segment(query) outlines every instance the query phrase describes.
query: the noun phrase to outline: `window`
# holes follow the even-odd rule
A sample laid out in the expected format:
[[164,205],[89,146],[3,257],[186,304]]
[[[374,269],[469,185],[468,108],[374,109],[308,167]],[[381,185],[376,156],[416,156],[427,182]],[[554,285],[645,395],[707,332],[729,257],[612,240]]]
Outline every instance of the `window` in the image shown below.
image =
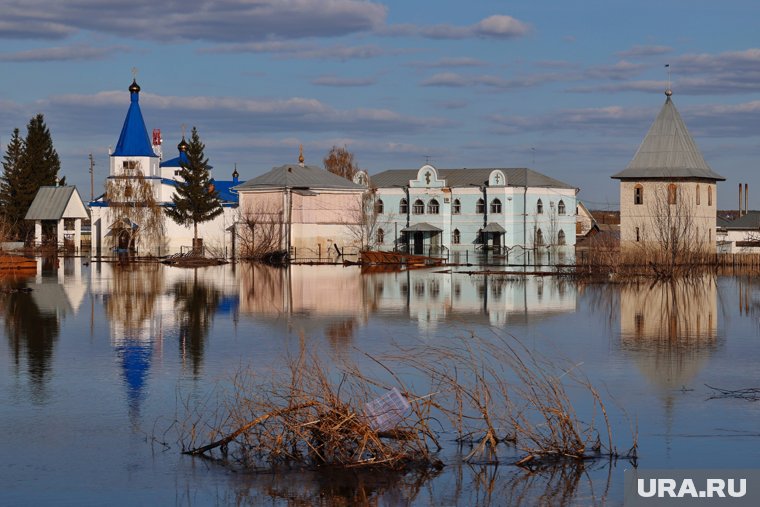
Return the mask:
[[558,233],[558,237],[557,237],[559,246],[560,245],[564,245],[566,244],[566,240],[564,231],[562,230],[561,229]]
[[452,236],[452,244],[460,244],[461,240],[461,234],[459,230],[460,229],[454,229]]
[[642,185],[638,184],[634,187],[634,203],[635,205],[639,205],[643,204],[643,189]]
[[566,213],[566,209],[565,204],[563,200],[560,200],[558,204],[558,214],[561,215],[565,215]]
[[668,203],[669,205],[673,205],[677,204],[677,187],[676,185],[672,183],[668,185]]
[[696,186],[696,205],[700,205],[700,192],[701,192],[699,183]]
[[378,199],[375,204],[375,210],[377,214],[383,214],[384,210],[384,204],[382,200],[383,199]]
[[384,230],[381,228],[377,230],[376,237],[376,243],[379,244],[383,244],[384,242]]
[[428,213],[431,214],[439,214],[439,202],[435,199],[431,199],[428,204]]
[[636,227],[635,230],[636,238],[636,242],[639,242],[640,240],[640,231],[639,227]]
[[408,201],[404,198],[402,198],[399,205],[399,213],[403,214],[407,214],[408,212]]
[[459,199],[455,199],[453,202],[452,207],[452,214],[460,214],[461,212],[461,203]]
[[541,199],[538,199],[536,207],[537,214],[543,214],[543,204]]
[[542,230],[538,228],[535,234],[535,246],[543,246],[544,242]]
[[132,170],[137,168],[138,166],[138,162],[134,160],[126,160],[128,161],[123,161],[123,169],[127,169]]
[[413,214],[417,215],[424,214],[424,209],[425,207],[423,201],[419,199],[418,199],[414,202],[413,209]]
[[708,193],[707,191],[708,199],[708,206],[712,206],[712,187],[708,186]]
[[480,214],[484,214],[485,212],[485,202],[482,198],[478,200],[476,204],[476,213]]
[[491,213],[497,214],[502,212],[502,204],[500,200],[498,199],[493,199],[491,203],[490,208]]

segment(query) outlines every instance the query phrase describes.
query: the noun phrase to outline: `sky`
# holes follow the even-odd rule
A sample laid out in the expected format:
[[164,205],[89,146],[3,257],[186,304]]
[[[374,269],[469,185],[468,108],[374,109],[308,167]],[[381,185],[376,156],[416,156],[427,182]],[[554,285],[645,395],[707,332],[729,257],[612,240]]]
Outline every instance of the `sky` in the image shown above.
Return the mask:
[[108,170],[108,149],[116,144],[129,103],[128,87],[136,69],[142,111],[148,129],[161,128],[166,158],[173,158],[184,128],[198,127],[216,179],[230,179],[235,163],[242,179],[252,178],[280,164],[295,163],[302,143],[307,164],[319,166],[331,146],[346,146],[370,175],[389,169],[420,167],[427,161],[439,168],[480,167],[529,167],[580,188],[579,198],[593,209],[618,209],[618,182],[609,177],[627,166],[665,99],[669,66],[673,100],[709,165],[726,179],[718,189],[718,208],[736,208],[738,183],[749,183],[751,209],[760,206],[760,39],[757,28],[760,6],[749,0],[722,2],[698,0],[535,0],[531,2],[483,1],[247,0],[117,1],[0,0],[0,148],[3,152],[14,128],[24,128],[34,114],[43,112],[62,162],[61,174],[88,199],[90,190],[88,154],[95,158],[95,194],[101,193]]

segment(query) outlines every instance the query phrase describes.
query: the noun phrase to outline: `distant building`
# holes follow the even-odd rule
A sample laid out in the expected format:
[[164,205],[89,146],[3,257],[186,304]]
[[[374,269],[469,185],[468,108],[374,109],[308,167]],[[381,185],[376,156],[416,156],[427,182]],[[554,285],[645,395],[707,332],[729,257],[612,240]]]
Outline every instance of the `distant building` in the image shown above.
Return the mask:
[[611,177],[620,180],[620,239],[622,249],[647,245],[661,247],[675,234],[681,239],[706,251],[715,251],[716,238],[717,182],[726,179],[714,172],[705,161],[686,127],[671,98],[672,92],[667,90],[665,103],[647,133],[634,157],[624,170]]
[[[268,172],[234,187],[240,198],[240,222],[236,225],[237,236],[241,242],[247,242],[253,248],[264,240],[270,242],[271,247],[287,252],[296,257],[325,257],[330,253],[357,253],[362,244],[362,214],[363,196],[367,188],[318,167],[304,165],[302,153],[297,164],[289,164],[273,168]],[[245,250],[245,245],[239,245],[238,250]]]
[[752,210],[746,212],[741,216],[733,220],[726,220],[720,217],[717,220],[717,231],[718,243],[717,248],[719,253],[760,253],[760,211]]
[[[154,131],[153,140],[149,138],[139,103],[140,86],[135,81],[129,86],[130,104],[116,147],[110,154],[110,169],[107,181],[126,181],[127,185],[138,182],[135,173],[139,172],[152,189],[153,198],[162,208],[171,205],[171,198],[177,185],[182,183],[177,173],[187,148],[184,137],[178,146],[178,157],[162,162],[161,157],[162,140],[159,131]],[[130,234],[130,229],[138,229],[145,224],[121,218],[117,209],[103,194],[90,203],[92,218],[92,246],[94,255],[107,255],[115,250],[136,251],[141,254],[161,256],[192,248],[193,227],[180,225],[162,215],[165,232],[163,237],[152,237]],[[220,195],[224,213],[211,221],[199,224],[198,233],[203,239],[206,247],[221,255],[232,254],[232,227],[237,215],[237,194],[230,189],[238,183],[236,170],[231,181],[214,180],[213,185]],[[122,199],[139,207],[141,203],[127,195]]]
[[576,187],[527,168],[438,169],[428,164],[417,170],[387,170],[371,177],[371,186],[376,189],[376,207],[381,216],[374,243],[377,249],[407,251],[418,254],[444,255],[468,250],[473,251],[514,252],[521,256],[526,250],[547,251],[550,247],[572,254],[576,233]]

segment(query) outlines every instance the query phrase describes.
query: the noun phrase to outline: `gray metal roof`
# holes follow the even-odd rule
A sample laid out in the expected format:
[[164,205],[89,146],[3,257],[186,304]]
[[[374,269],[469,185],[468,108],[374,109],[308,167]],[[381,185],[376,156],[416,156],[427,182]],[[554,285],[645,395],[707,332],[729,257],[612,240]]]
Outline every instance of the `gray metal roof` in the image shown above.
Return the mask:
[[501,233],[505,233],[506,231],[502,226],[497,223],[493,222],[489,222],[482,230],[482,232],[490,233],[492,232]]
[[725,220],[718,217],[717,224],[718,226],[726,229],[751,230],[760,230],[760,211],[755,211],[753,210],[742,216],[731,221]]
[[422,223],[417,223],[403,229],[401,229],[401,232],[441,232],[441,229],[426,222],[420,222]]
[[235,187],[236,190],[241,191],[252,189],[273,188],[291,188],[346,189],[362,189],[365,188],[319,167],[294,164],[275,167],[268,172],[245,182]]
[[[77,199],[81,202],[81,198],[75,186],[42,186],[38,191],[25,217],[26,220],[60,220],[63,216],[65,210],[71,198],[75,193]],[[75,216],[69,218],[89,218],[89,214],[86,206],[82,203],[86,213],[82,216]]]
[[724,177],[714,172],[705,161],[696,144],[687,129],[670,96],[668,96],[658,115],[646,135],[636,153],[626,169],[612,176],[616,179],[635,178],[697,178],[724,181]]
[[[479,186],[486,184],[492,171],[499,170],[503,172],[507,179],[507,185],[511,187],[523,187],[572,188],[576,187],[527,168],[481,168],[441,169],[436,168],[439,178],[445,179],[447,187],[456,187]],[[409,185],[409,180],[416,180],[419,169],[398,169],[384,171],[371,177],[372,186],[379,188],[402,187]]]

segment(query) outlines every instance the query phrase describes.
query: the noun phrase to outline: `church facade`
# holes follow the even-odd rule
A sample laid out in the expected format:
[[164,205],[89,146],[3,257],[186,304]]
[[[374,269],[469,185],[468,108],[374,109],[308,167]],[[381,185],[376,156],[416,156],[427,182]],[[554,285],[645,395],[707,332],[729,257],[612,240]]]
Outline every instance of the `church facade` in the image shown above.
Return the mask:
[[[162,160],[162,142],[160,131],[154,130],[152,138],[149,138],[139,103],[140,86],[134,81],[129,87],[130,105],[116,146],[109,154],[109,175],[106,180],[106,193],[89,203],[92,223],[92,250],[94,255],[99,256],[128,251],[142,255],[163,256],[188,250],[192,247],[193,227],[176,224],[164,214],[163,210],[172,204],[173,191],[181,181],[177,172],[186,154],[187,144],[183,138],[178,147],[178,156],[169,160]],[[234,226],[237,215],[238,199],[233,187],[238,184],[237,170],[230,181],[213,180],[214,187],[219,193],[224,212],[214,220],[199,224],[198,235],[203,239],[205,247],[216,256],[232,256]]]

